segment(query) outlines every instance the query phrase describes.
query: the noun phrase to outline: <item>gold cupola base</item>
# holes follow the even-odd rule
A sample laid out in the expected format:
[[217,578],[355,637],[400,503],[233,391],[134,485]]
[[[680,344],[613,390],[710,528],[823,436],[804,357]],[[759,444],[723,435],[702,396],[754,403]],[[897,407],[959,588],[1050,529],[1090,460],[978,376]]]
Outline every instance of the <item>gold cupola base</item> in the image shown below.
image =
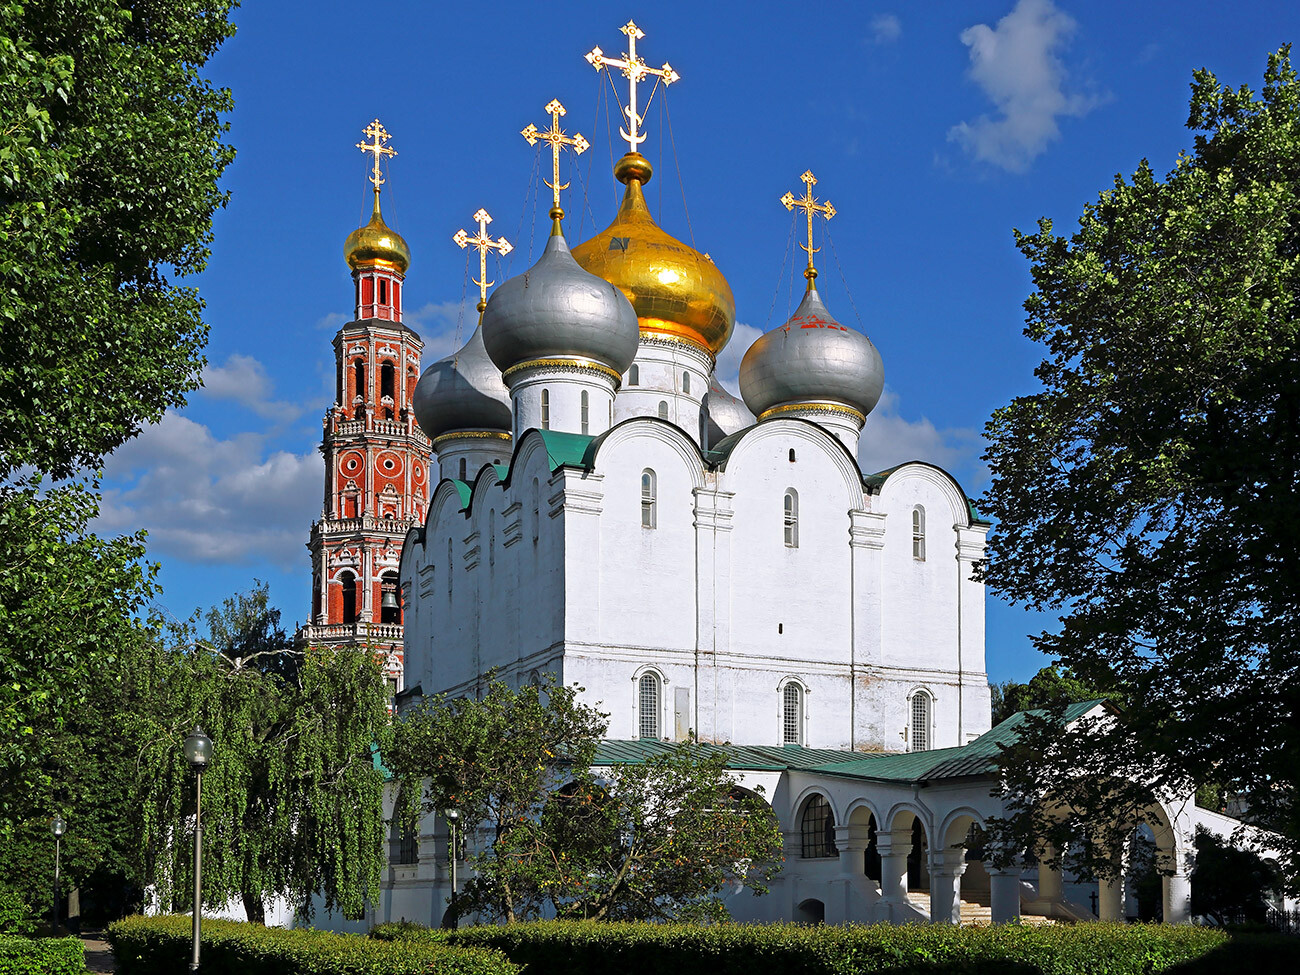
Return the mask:
[[638,152],[626,153],[615,166],[615,176],[627,186],[617,217],[604,231],[572,249],[572,256],[582,268],[610,282],[622,290],[635,309],[641,332],[676,339],[700,348],[714,358],[725,347],[734,328],[735,301],[726,279],[708,257],[672,237],[653,221],[642,190],[654,172],[648,160]]

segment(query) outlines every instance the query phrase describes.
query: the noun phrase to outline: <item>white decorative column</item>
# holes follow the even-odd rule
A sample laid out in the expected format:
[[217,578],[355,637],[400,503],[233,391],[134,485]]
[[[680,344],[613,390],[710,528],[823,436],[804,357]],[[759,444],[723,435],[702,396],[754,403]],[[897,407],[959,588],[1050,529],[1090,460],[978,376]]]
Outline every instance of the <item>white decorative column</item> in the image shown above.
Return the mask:
[[1043,902],[1054,903],[1061,903],[1064,899],[1063,878],[1059,868],[1050,866],[1045,862],[1057,856],[1057,852],[1054,846],[1048,843],[1042,843],[1038,851],[1038,899]]
[[1014,865],[1006,868],[988,867],[991,897],[991,919],[993,923],[1006,923],[1018,920],[1020,916],[1020,895],[1021,871],[1019,867]]
[[1191,889],[1190,878],[1186,872],[1162,876],[1163,921],[1167,924],[1189,924],[1191,919]]
[[952,847],[932,853],[930,869],[931,875],[931,923],[960,925],[961,879],[966,869],[965,847]]
[[907,900],[907,858],[911,850],[913,841],[911,828],[877,832],[877,849],[881,858],[881,891],[882,895],[881,914],[876,920],[885,921],[902,920],[902,909]]
[[868,705],[865,692],[858,679],[862,669],[879,666],[882,659],[881,635],[882,617],[882,563],[886,515],[853,509],[850,513],[849,539],[851,562],[851,610],[852,616],[851,679],[851,711],[850,746],[877,745],[881,738],[876,710]]
[[840,876],[830,883],[835,896],[827,903],[826,923],[865,922],[871,921],[866,915],[865,904],[861,904],[856,884],[864,877],[864,854],[869,844],[867,825],[850,824],[835,827],[836,846],[839,851]]
[[1099,880],[1098,915],[1100,920],[1121,922],[1125,919],[1124,906],[1124,879],[1122,873],[1118,876],[1110,880],[1104,879]]
[[698,581],[695,680],[693,699],[694,715],[692,724],[703,741],[730,741],[735,737],[729,717],[733,712],[729,702],[720,698],[729,692],[721,680],[717,663],[718,655],[728,653],[730,648],[732,504],[734,493],[698,487],[695,491],[694,525],[696,536],[696,577]]

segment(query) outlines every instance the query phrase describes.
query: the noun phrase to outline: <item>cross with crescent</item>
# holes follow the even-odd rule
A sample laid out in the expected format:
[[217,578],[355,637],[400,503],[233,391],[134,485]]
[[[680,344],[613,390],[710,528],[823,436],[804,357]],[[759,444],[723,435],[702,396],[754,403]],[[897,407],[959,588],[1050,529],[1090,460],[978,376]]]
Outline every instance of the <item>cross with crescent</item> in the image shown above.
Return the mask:
[[364,152],[372,153],[374,157],[373,164],[373,172],[370,180],[374,186],[376,194],[384,181],[380,174],[380,160],[384,155],[395,156],[398,152],[385,144],[392,138],[377,118],[370,125],[363,130],[363,134],[373,138],[373,144],[357,143],[356,146]]
[[576,154],[581,154],[589,147],[589,143],[579,132],[570,137],[565,135],[559,124],[560,117],[566,114],[566,109],[557,99],[553,99],[543,108],[552,118],[550,130],[538,130],[536,126],[530,123],[521,133],[531,147],[540,140],[550,144],[553,156],[553,181],[545,184],[553,189],[553,208],[551,213],[552,219],[562,219],[563,211],[560,206],[560,192],[571,184],[560,182],[560,154],[563,146],[568,145],[573,147]]
[[624,110],[628,120],[628,129],[620,128],[620,133],[629,145],[629,152],[636,152],[639,144],[645,141],[645,136],[638,131],[644,118],[638,112],[637,89],[638,82],[649,76],[657,76],[666,86],[680,79],[678,73],[666,62],[658,69],[648,67],[645,61],[636,53],[636,42],[646,35],[630,20],[619,30],[628,36],[628,49],[621,59],[607,58],[600,47],[596,47],[584,57],[598,72],[602,67],[619,68],[629,81],[629,104]]
[[495,250],[502,256],[510,253],[513,248],[503,235],[494,241],[487,235],[487,225],[493,218],[482,207],[471,217],[480,224],[477,234],[471,237],[463,228],[453,236],[453,241],[463,249],[471,245],[479,251],[480,259],[480,279],[472,279],[480,288],[480,300],[477,310],[481,311],[486,307],[486,290],[494,283],[486,279],[486,255],[489,250]]
[[812,188],[818,181],[809,169],[800,178],[806,185],[803,197],[795,197],[787,191],[779,200],[790,212],[797,207],[806,211],[808,245],[798,245],[808,253],[808,266],[804,273],[809,282],[808,287],[813,288],[813,281],[817,275],[813,260],[813,254],[821,249],[813,247],[813,217],[815,213],[823,214],[828,222],[837,212],[829,200],[818,203],[812,192]]

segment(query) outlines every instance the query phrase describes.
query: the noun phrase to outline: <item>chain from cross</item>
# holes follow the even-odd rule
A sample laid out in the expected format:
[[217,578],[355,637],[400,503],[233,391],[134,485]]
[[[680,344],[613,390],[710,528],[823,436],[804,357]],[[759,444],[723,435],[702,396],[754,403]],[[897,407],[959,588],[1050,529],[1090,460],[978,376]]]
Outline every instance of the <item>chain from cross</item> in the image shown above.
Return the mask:
[[531,147],[539,141],[547,142],[551,146],[553,157],[553,181],[545,184],[553,189],[553,211],[559,212],[551,215],[557,219],[563,215],[560,205],[560,191],[569,187],[569,183],[560,183],[560,156],[563,146],[572,146],[576,154],[581,155],[590,145],[580,132],[571,137],[565,135],[559,124],[560,117],[566,115],[566,109],[557,99],[553,99],[544,107],[544,111],[551,115],[551,127],[547,130],[540,130],[534,125],[530,123],[521,133]]
[[486,279],[486,255],[489,250],[497,251],[501,257],[511,252],[513,247],[503,236],[494,241],[487,235],[487,225],[493,218],[482,207],[471,217],[480,225],[477,234],[471,237],[463,228],[453,236],[453,241],[463,249],[471,245],[479,251],[480,261],[480,278],[471,280],[480,287],[480,312],[485,305],[487,288],[495,283]]
[[370,137],[374,140],[372,144],[357,143],[356,147],[362,150],[373,154],[373,172],[370,180],[374,186],[376,193],[384,182],[380,174],[380,160],[384,155],[395,156],[398,152],[385,144],[392,138],[377,118],[370,125],[363,130],[363,134]]
[[624,109],[628,122],[627,130],[620,128],[620,134],[628,143],[630,152],[636,152],[638,145],[645,141],[646,136],[638,132],[644,117],[638,113],[637,84],[648,76],[654,76],[662,80],[663,84],[669,85],[681,78],[666,61],[659,69],[648,67],[646,62],[636,54],[636,42],[646,35],[630,20],[621,30],[628,38],[628,49],[621,59],[606,57],[600,47],[595,47],[584,57],[598,72],[603,68],[619,68],[629,81],[629,104]]
[[819,203],[812,193],[812,188],[818,181],[809,169],[800,178],[806,185],[803,197],[796,197],[787,191],[779,201],[791,212],[797,207],[805,211],[807,218],[807,245],[798,245],[808,253],[808,265],[805,274],[811,288],[812,281],[817,275],[812,255],[821,249],[813,247],[813,214],[821,213],[828,222],[837,212],[829,200]]

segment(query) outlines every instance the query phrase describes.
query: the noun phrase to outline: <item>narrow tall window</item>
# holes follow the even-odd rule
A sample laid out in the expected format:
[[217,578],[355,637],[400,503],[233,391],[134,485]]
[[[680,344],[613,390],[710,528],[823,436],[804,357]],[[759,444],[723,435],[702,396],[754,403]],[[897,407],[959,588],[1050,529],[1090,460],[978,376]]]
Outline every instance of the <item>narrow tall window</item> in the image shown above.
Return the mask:
[[682,385],[683,393],[688,394],[690,393],[690,375],[688,371],[683,373]]
[[924,691],[918,691],[911,699],[911,721],[909,739],[909,751],[924,751],[930,748],[930,698]]
[[495,511],[489,511],[489,566],[495,565]]
[[388,283],[386,279],[379,279],[379,304],[388,304]]
[[381,397],[386,397],[392,400],[395,396],[395,375],[393,363],[384,362],[381,366]]
[[520,418],[521,412],[519,399],[516,397],[513,402],[513,424],[516,438],[520,432]]
[[589,391],[583,390],[580,395],[580,413],[581,433],[586,436],[589,432]]
[[535,477],[532,482],[531,494],[532,524],[532,540],[535,545],[538,540],[540,527],[539,512],[539,480]]
[[925,517],[924,507],[918,505],[912,510],[912,550],[913,558],[918,561],[926,561]]
[[345,369],[339,368],[337,372],[336,385],[336,401],[338,405],[343,406],[345,402],[344,398],[345,394]]
[[783,693],[783,744],[802,744],[803,714],[802,688],[792,681],[785,686]]
[[657,739],[661,736],[659,732],[660,688],[659,679],[655,674],[647,673],[640,678],[638,687],[639,739]]
[[459,459],[459,472],[458,479],[464,482],[467,478],[467,459],[463,457]]
[[637,364],[632,364],[629,369],[628,376],[628,384],[631,386],[639,385],[639,368]]
[[787,547],[798,547],[798,500],[797,493],[792,487],[784,495],[783,508],[784,542]]
[[400,624],[402,620],[401,595],[398,577],[396,573],[385,573],[381,579],[381,623],[388,624]]
[[349,572],[344,572],[338,577],[341,588],[342,616],[341,622],[345,624],[351,624],[355,622],[357,617],[357,589],[355,577]]
[[366,394],[365,385],[365,366],[363,361],[359,359],[354,362],[354,397],[364,399]]
[[541,425],[543,430],[550,430],[550,403],[549,390],[543,389],[541,393]]
[[660,401],[658,405],[658,417],[661,419],[668,420],[668,405],[666,401]]
[[641,478],[641,524],[643,528],[650,529],[656,528],[656,477],[654,471],[650,469],[644,469]]

